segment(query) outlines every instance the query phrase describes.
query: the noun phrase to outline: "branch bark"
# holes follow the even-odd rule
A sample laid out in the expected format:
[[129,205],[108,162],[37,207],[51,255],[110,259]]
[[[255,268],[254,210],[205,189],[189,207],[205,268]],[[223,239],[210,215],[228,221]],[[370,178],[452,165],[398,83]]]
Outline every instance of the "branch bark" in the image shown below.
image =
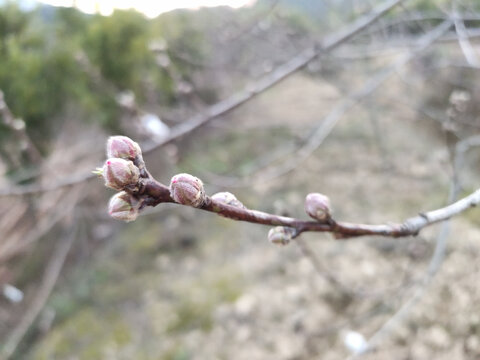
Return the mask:
[[[446,220],[463,212],[480,203],[480,188],[473,193],[450,205],[414,216],[401,223],[379,224],[371,224],[351,223],[329,219],[324,222],[310,221],[289,217],[281,216],[260,211],[236,207],[214,200],[207,196],[205,202],[199,209],[217,214],[233,220],[272,226],[283,226],[293,229],[293,239],[304,232],[326,232],[331,233],[338,239],[344,239],[368,235],[373,236],[383,236],[396,238],[417,235],[423,228]],[[161,203],[175,203],[170,194],[170,188],[151,178],[145,181],[141,190],[137,195],[146,195],[148,204],[155,206]]]

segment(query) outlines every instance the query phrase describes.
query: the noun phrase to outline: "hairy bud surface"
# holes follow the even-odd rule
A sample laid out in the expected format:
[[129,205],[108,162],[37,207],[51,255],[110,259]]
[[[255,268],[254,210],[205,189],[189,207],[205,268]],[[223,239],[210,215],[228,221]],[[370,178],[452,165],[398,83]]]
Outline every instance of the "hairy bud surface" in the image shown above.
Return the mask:
[[305,203],[305,210],[308,215],[314,219],[321,221],[325,221],[329,219],[331,215],[330,201],[328,197],[322,194],[318,193],[311,193],[306,196]]
[[137,218],[139,211],[139,201],[125,191],[123,191],[116,194],[110,199],[109,204],[108,210],[110,216],[116,219],[128,222],[133,221]]
[[141,156],[142,154],[140,146],[136,142],[129,138],[125,136],[111,136],[107,141],[106,151],[108,158],[119,158],[133,161],[137,156]]
[[194,207],[200,207],[204,204],[206,197],[203,184],[201,180],[189,174],[184,173],[178,174],[172,177],[170,185],[170,192],[171,196],[177,203]]
[[286,227],[282,226],[278,226],[271,229],[270,230],[268,234],[268,238],[271,243],[279,245],[286,245],[291,241],[293,236],[293,232],[291,228]]
[[133,184],[137,184],[139,180],[139,170],[131,161],[118,158],[111,158],[106,161],[102,170],[102,175],[105,181],[105,185],[113,189],[120,190],[124,189],[127,186]]
[[229,192],[219,192],[211,196],[211,199],[234,207],[242,209],[245,209],[245,206],[237,199],[235,195]]

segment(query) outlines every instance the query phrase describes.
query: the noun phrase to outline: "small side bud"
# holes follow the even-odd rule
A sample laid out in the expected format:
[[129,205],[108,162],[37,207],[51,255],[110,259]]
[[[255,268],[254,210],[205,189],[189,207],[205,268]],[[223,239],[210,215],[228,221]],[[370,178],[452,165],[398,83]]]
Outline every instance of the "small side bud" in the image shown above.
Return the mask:
[[286,245],[292,240],[294,232],[294,229],[286,227],[280,226],[278,226],[271,229],[270,230],[268,234],[268,238],[271,243],[279,245]]
[[139,169],[130,161],[118,158],[111,158],[106,161],[103,168],[102,174],[104,178],[105,182],[105,186],[112,188],[112,189],[121,190],[127,186],[133,184],[137,184],[139,179]]
[[113,196],[110,200],[108,210],[110,216],[116,219],[128,222],[133,221],[137,218],[139,211],[139,201],[125,191],[121,191]]
[[237,199],[235,195],[229,192],[219,192],[211,196],[211,199],[234,207],[242,209],[245,209],[245,206]]
[[171,196],[177,203],[194,207],[201,207],[204,203],[206,197],[203,184],[201,180],[189,174],[181,173],[183,174],[178,174],[172,177],[170,185],[170,192]]
[[328,197],[322,194],[318,193],[311,193],[306,196],[305,205],[305,210],[308,215],[314,219],[320,221],[324,221],[328,220],[331,216],[331,210],[330,201]]
[[141,157],[142,154],[140,146],[136,142],[129,138],[125,136],[111,136],[107,141],[106,152],[108,158],[119,158],[133,161],[137,156]]

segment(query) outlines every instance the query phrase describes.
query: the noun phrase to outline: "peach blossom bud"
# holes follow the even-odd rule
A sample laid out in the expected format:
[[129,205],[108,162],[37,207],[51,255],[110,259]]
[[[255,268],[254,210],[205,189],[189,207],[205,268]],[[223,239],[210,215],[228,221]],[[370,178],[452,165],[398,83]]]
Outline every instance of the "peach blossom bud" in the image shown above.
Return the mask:
[[271,229],[270,230],[268,234],[268,238],[271,243],[279,245],[286,245],[291,241],[293,234],[293,229],[291,228],[280,226],[278,226]]
[[120,158],[133,161],[137,156],[141,157],[142,153],[139,145],[135,142],[129,138],[125,136],[111,136],[107,141],[106,151],[108,158]]
[[329,198],[323,194],[317,193],[311,193],[306,196],[305,205],[305,210],[308,215],[314,219],[321,221],[325,221],[331,217],[330,202]]
[[182,174],[178,174],[172,177],[170,185],[170,193],[175,202],[185,205],[196,207],[201,207],[205,201],[205,197],[206,197],[202,181],[199,179],[189,174],[183,173]]
[[133,184],[137,184],[139,179],[139,169],[130,161],[118,158],[111,158],[106,161],[102,170],[102,174],[105,180],[105,185],[113,189],[121,190],[127,186]]
[[235,195],[229,192],[219,192],[211,196],[211,199],[228,205],[243,209],[245,209],[245,206],[237,199]]
[[136,199],[125,191],[121,191],[112,197],[109,202],[109,206],[108,210],[110,216],[118,220],[122,220],[127,222],[134,221],[137,217],[139,212],[138,208],[139,203],[137,199]]

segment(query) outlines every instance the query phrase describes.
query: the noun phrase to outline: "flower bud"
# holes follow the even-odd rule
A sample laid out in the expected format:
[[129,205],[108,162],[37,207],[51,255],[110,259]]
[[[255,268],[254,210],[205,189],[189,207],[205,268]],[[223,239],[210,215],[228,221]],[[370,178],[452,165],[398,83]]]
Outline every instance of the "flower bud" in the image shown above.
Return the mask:
[[268,238],[271,243],[281,245],[287,245],[291,240],[293,236],[293,229],[291,228],[280,226],[278,226],[271,229],[270,230],[268,234]]
[[305,210],[308,215],[314,219],[321,221],[325,221],[331,217],[330,202],[329,198],[323,194],[317,193],[311,193],[306,196],[305,205]]
[[242,209],[245,209],[245,206],[237,199],[235,195],[229,192],[219,192],[211,196],[211,199],[234,207]]
[[121,191],[112,197],[109,202],[109,206],[108,210],[110,216],[118,220],[122,220],[128,222],[133,221],[137,218],[139,211],[139,201],[125,191]]
[[125,136],[111,136],[107,141],[106,151],[108,158],[119,158],[133,161],[137,156],[141,156],[142,154],[140,146],[135,142],[129,138]]
[[182,174],[178,174],[172,177],[170,185],[170,193],[175,202],[185,205],[196,207],[201,207],[205,201],[205,197],[206,197],[202,181],[199,179],[189,174],[183,173]]
[[102,174],[105,180],[105,185],[113,189],[120,190],[124,188],[128,185],[134,184],[138,183],[139,177],[139,169],[130,161],[118,158],[111,158],[106,161],[102,170]]

